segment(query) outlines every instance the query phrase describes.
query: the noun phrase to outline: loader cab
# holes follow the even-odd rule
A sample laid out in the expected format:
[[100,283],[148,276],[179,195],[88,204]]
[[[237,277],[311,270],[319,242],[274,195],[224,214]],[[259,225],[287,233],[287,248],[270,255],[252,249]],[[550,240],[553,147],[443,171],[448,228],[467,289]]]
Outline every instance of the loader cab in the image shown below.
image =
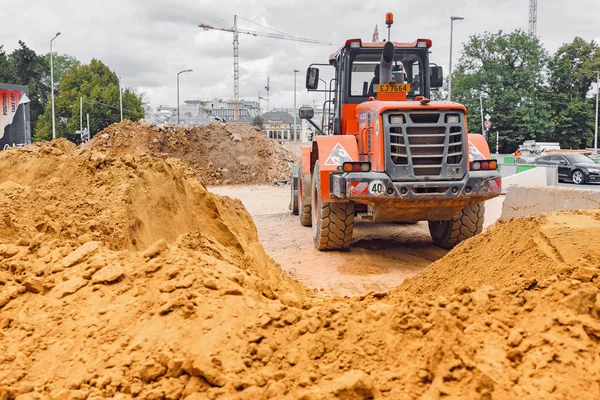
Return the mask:
[[[354,133],[357,126],[354,116],[357,105],[366,101],[371,97],[377,98],[375,91],[375,85],[380,83],[378,73],[385,42],[371,43],[364,43],[359,39],[350,39],[335,53],[330,56],[329,64],[313,64],[307,69],[306,86],[309,91],[329,92],[329,101],[328,108],[332,117],[332,122],[328,134]],[[410,85],[410,89],[406,94],[405,100],[411,101],[420,96],[430,98],[431,88],[441,87],[443,83],[443,77],[442,68],[435,65],[431,65],[429,61],[429,55],[431,44],[430,39],[419,39],[412,43],[394,43],[394,58],[392,70],[392,75],[396,83],[402,83]],[[335,76],[332,80],[331,88],[319,89],[319,67],[331,66],[335,69]]]

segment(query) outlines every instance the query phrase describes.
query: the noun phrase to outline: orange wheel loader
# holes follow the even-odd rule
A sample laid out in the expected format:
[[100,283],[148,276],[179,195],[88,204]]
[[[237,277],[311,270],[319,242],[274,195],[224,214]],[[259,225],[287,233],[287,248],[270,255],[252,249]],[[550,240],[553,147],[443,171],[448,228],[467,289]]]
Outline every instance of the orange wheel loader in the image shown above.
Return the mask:
[[[301,163],[293,168],[291,209],[299,218],[302,225],[311,226],[315,247],[320,250],[340,250],[350,248],[355,221],[414,223],[427,220],[433,243],[444,248],[450,248],[482,231],[485,201],[501,194],[501,178],[483,135],[468,133],[466,106],[457,103],[430,100],[431,88],[442,87],[442,67],[430,64],[429,57],[432,42],[428,39],[418,39],[411,43],[391,42],[388,38],[394,15],[387,13],[388,41],[364,43],[359,39],[350,39],[335,53],[330,56],[329,64],[311,64],[307,70],[306,85],[308,91],[329,92],[330,123],[319,126],[312,121],[314,110],[309,107],[300,107],[299,116],[313,125],[316,131],[310,144],[302,147]],[[335,75],[328,88],[319,89],[319,67],[332,68]]]

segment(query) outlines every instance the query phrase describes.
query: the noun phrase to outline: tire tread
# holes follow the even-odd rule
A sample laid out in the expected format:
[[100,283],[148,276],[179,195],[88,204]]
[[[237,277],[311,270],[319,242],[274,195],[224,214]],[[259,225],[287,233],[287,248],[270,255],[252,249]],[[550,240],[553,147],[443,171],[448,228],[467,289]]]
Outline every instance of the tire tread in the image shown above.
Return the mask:
[[434,243],[440,247],[449,249],[454,247],[459,243],[472,237],[482,232],[485,212],[484,204],[480,203],[476,203],[465,207],[450,221],[445,221],[440,224],[436,221],[429,222],[429,227]]

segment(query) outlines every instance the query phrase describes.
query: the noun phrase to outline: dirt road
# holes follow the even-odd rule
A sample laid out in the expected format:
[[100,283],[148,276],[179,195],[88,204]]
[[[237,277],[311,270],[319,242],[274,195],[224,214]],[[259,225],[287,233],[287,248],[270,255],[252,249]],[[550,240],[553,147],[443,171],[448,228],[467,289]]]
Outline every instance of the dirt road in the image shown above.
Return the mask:
[[310,229],[299,224],[298,217],[291,215],[288,209],[289,195],[289,187],[253,186],[229,186],[227,187],[211,187],[210,191],[214,193],[240,199],[253,217],[257,227],[260,240],[266,251],[281,267],[285,271],[306,286],[331,295],[348,296],[389,290],[399,285],[406,279],[421,273],[425,267],[445,255],[446,251],[432,245],[427,226],[424,222],[414,225],[382,224],[356,223],[352,248],[349,252],[321,252],[314,249]]

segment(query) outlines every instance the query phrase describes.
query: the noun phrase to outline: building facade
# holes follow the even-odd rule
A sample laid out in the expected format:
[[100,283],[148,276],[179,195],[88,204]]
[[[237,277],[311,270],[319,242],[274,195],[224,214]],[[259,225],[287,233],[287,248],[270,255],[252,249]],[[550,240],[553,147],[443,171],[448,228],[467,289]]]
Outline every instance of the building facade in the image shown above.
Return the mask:
[[[233,100],[224,100],[216,98],[212,100],[186,100],[179,106],[179,118],[180,124],[193,125],[204,125],[218,121],[224,121],[245,124],[251,124],[254,118],[259,115],[259,106],[257,101],[252,101],[240,100],[240,118],[234,121],[234,104]],[[144,106],[146,118],[158,124],[177,124],[177,107],[161,105],[154,110],[148,105]]]
[[292,139],[293,133],[291,130],[289,122],[285,121],[264,121],[263,124],[263,131],[266,136],[279,142],[279,143],[283,143],[291,141],[295,141]]
[[275,109],[274,110],[267,112],[262,115],[263,123],[263,133],[268,137],[277,141],[282,144],[286,142],[298,142],[302,141],[302,125],[299,118],[296,119],[296,125],[294,125],[294,117],[287,110]]

